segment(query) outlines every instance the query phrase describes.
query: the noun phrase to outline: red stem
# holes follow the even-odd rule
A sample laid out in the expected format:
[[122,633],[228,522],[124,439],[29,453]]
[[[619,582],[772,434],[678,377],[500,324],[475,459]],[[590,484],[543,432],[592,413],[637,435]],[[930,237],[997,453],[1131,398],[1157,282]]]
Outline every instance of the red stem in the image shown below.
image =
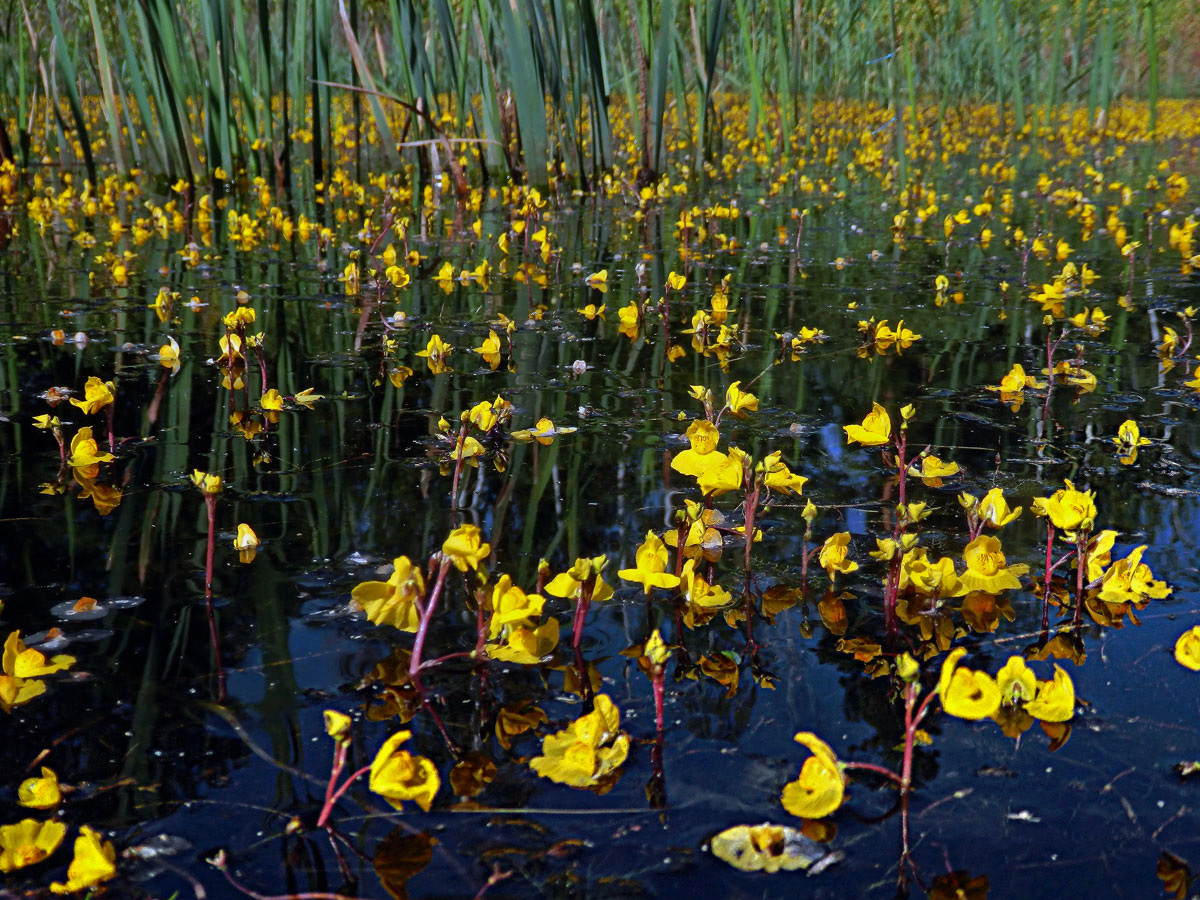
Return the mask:
[[[368,764],[351,774],[336,791],[326,796],[326,800],[317,823],[318,827],[324,827],[332,812],[333,808],[338,801],[358,778],[370,771],[372,765]],[[333,777],[331,776],[330,787],[333,783]]]
[[1053,547],[1054,527],[1051,521],[1047,520],[1047,540],[1045,562],[1045,572],[1043,586],[1043,601],[1041,629],[1044,636],[1048,631],[1048,611],[1050,595],[1050,587],[1053,568],[1051,561]]
[[409,676],[417,690],[421,690],[419,678],[423,648],[430,624],[436,609],[451,563],[450,558],[444,558],[440,565],[436,582],[422,613],[410,660]]

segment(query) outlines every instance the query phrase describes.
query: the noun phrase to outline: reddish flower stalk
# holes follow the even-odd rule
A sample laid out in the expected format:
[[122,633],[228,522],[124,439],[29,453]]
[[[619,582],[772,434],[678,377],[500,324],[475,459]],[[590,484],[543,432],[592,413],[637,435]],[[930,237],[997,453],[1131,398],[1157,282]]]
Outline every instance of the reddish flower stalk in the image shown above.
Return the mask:
[[108,439],[109,451],[113,452],[115,449],[114,424],[115,416],[115,402],[109,404],[106,408],[106,414],[108,429]]
[[226,688],[214,611],[212,601],[213,594],[212,589],[215,542],[215,529],[216,495],[207,493],[204,498],[206,505],[208,525],[206,556],[205,593],[206,614],[218,683],[218,702],[223,702],[226,696]]
[[326,826],[334,807],[338,801],[358,778],[370,771],[371,766],[367,765],[350,774],[336,790],[334,786],[344,767],[346,759],[345,747],[340,743],[335,756],[334,765],[326,791],[324,803],[317,822],[317,827],[321,828]]
[[580,598],[577,604],[574,616],[572,646],[574,650],[579,650],[581,643],[584,624],[593,594],[596,579],[596,575],[592,574],[581,586]]
[[1044,634],[1048,631],[1048,612],[1051,586],[1051,580],[1053,568],[1052,563],[1052,556],[1054,532],[1054,525],[1047,519],[1047,539],[1045,561],[1045,571],[1043,585],[1043,600],[1041,629]]
[[465,461],[463,455],[468,428],[468,424],[464,422],[457,437],[455,447],[455,467],[452,480],[451,510],[458,510],[458,487],[461,474]]
[[416,689],[422,691],[419,676],[422,666],[422,654],[430,623],[436,611],[438,601],[442,592],[451,563],[449,557],[444,557],[440,564],[436,582],[427,602],[422,610],[410,660],[409,675]]

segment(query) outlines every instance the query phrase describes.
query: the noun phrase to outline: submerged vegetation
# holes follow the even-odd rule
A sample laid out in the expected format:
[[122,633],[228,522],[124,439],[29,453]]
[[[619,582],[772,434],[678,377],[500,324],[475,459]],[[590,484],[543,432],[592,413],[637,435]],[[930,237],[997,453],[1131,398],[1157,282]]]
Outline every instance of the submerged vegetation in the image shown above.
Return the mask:
[[352,897],[461,896],[792,896],[797,870],[822,879],[830,896],[1055,896],[1067,878],[1082,891],[1189,896],[1197,726],[1188,691],[1200,669],[1195,542],[1200,529],[1200,358],[1192,344],[1200,292],[1200,101],[1194,99],[1196,23],[1185,4],[1035,4],[671,3],[191,3],[63,1],[8,9],[0,101],[0,439],[2,674],[8,813],[0,832],[4,889],[29,895]]

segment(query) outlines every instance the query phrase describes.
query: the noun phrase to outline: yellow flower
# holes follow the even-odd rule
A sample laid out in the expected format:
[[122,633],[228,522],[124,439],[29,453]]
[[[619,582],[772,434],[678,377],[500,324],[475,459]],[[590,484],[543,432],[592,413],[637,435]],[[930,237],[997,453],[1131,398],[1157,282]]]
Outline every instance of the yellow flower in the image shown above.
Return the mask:
[[653,531],[649,531],[645,539],[636,552],[636,568],[619,570],[618,575],[621,579],[641,584],[647,596],[655,588],[671,589],[679,585],[680,581],[679,577],[666,571],[671,558],[660,537]]
[[571,434],[578,430],[574,427],[557,427],[548,417],[542,417],[532,429],[513,431],[510,436],[514,439],[523,442],[535,441],[544,446],[552,444],[556,436]]
[[1066,722],[1074,716],[1075,695],[1073,683],[1068,674],[1059,666],[1055,664],[1055,672],[1052,680],[1038,682],[1036,696],[1026,704],[1027,711],[1037,719],[1047,722]]
[[1011,509],[999,488],[992,488],[984,496],[975,507],[977,515],[991,527],[998,529],[1013,521],[1021,514],[1023,507]]
[[698,459],[713,453],[719,441],[719,431],[712,423],[702,419],[697,419],[690,424],[686,433],[690,443],[690,448],[675,455],[671,464],[672,469],[688,476],[698,477],[705,468],[705,461]]
[[233,542],[234,548],[238,550],[240,561],[245,564],[252,563],[261,544],[251,526],[245,523],[239,523],[236,536]]
[[920,468],[915,465],[909,467],[909,474],[922,478],[925,485],[931,487],[938,487],[942,486],[944,478],[958,474],[960,468],[956,462],[945,462],[933,455],[927,455],[921,459]]
[[837,573],[846,574],[852,573],[859,568],[858,563],[847,559],[848,549],[851,536],[849,532],[842,532],[832,535],[826,539],[821,548],[818,555],[818,562],[825,570],[831,579],[835,579]]
[[1174,647],[1174,655],[1177,662],[1181,665],[1193,671],[1200,671],[1200,624],[1180,635]]
[[558,644],[560,628],[558,619],[550,618],[541,625],[531,629],[528,624],[516,624],[508,628],[504,643],[489,643],[486,648],[487,656],[496,660],[524,665],[536,665],[547,659]]
[[691,606],[706,609],[720,608],[728,605],[733,598],[729,592],[719,585],[711,585],[702,577],[695,572],[697,562],[695,558],[686,559],[681,573],[680,580],[684,589],[683,593]]
[[442,551],[460,571],[465,572],[469,569],[477,569],[480,563],[490,552],[490,545],[481,541],[481,530],[477,526],[466,524],[452,531],[443,544]]
[[407,271],[403,268],[397,265],[390,265],[385,268],[385,275],[392,285],[398,289],[402,289],[408,286],[411,280]]
[[352,723],[350,716],[335,710],[325,710],[323,713],[324,725],[327,735],[339,743],[349,742]]
[[231,330],[244,329],[256,322],[256,312],[253,307],[246,306],[242,306],[234,309],[224,316],[223,321],[226,327]]
[[113,403],[115,398],[113,385],[102,381],[99,377],[91,376],[86,382],[84,399],[71,398],[70,403],[81,409],[84,414],[93,414]]
[[44,766],[41,769],[42,776],[27,779],[20,784],[18,791],[17,801],[22,806],[35,809],[52,809],[60,805],[62,794],[56,774],[52,769]]
[[42,652],[32,648],[28,648],[20,636],[20,631],[16,630],[10,633],[4,644],[2,660],[2,667],[4,674],[19,679],[28,679],[40,677],[68,669],[77,661],[74,657],[63,654],[56,655],[48,659]]
[[1126,453],[1151,443],[1149,439],[1141,436],[1139,427],[1134,420],[1130,419],[1124,421],[1119,427],[1117,436],[1111,440],[1119,449]]
[[597,272],[590,274],[585,280],[587,285],[603,293],[607,292],[608,286],[608,276],[609,274],[607,269],[602,269]]
[[785,785],[781,795],[782,804],[788,812],[801,818],[814,819],[823,818],[833,812],[843,803],[845,784],[838,761],[831,748],[813,733],[803,732],[795,735],[795,741],[808,748],[814,754],[806,759],[796,780]]
[[607,307],[603,304],[598,307],[594,304],[589,303],[584,307],[576,311],[585,317],[589,321],[594,321],[597,317],[602,320],[606,320],[605,312]]
[[740,389],[741,380],[733,382],[728,388],[726,395],[726,406],[733,415],[744,418],[747,410],[752,411],[758,411],[758,398],[754,395]]
[[1150,567],[1140,561],[1147,545],[1141,545],[1133,550],[1127,557],[1114,563],[1105,571],[1099,594],[1099,600],[1111,603],[1142,603],[1149,599],[1163,599],[1173,591],[1165,582],[1155,580]]
[[0,826],[0,872],[8,873],[42,861],[56,851],[63,841],[67,829],[64,823],[52,820],[43,822],[33,819],[25,819],[17,823]]
[[1038,693],[1038,680],[1021,656],[1011,656],[997,674],[996,680],[1000,693],[1002,706],[1018,706],[1032,701]]
[[397,810],[402,810],[402,801],[409,800],[416,802],[423,810],[428,811],[440,787],[440,778],[434,763],[425,757],[413,757],[408,751],[399,749],[399,745],[410,739],[413,733],[407,731],[400,731],[393,735],[383,744],[372,763],[370,770],[369,785],[370,790],[382,797]]
[[666,285],[668,290],[682,291],[686,284],[686,277],[671,270],[668,276]]
[[569,786],[586,788],[601,786],[602,780],[614,774],[627,758],[629,749],[629,736],[620,731],[619,711],[606,694],[599,694],[595,697],[593,711],[580,717],[562,731],[546,736],[543,740],[542,754],[530,760],[529,765],[538,775]]
[[1020,589],[1019,577],[1028,571],[1028,566],[1023,564],[1007,567],[1000,540],[991,536],[981,535],[967,545],[963,552],[963,557],[968,569],[959,577],[962,585],[961,592],[982,591],[992,594],[1011,589],[1015,590]]
[[595,580],[591,598],[591,602],[602,602],[611,598],[613,594],[612,588],[603,581],[600,574],[607,563],[606,556],[601,555],[591,558],[577,558],[569,570],[554,577],[544,588],[546,593],[564,599],[581,599],[583,585],[594,576]]
[[656,628],[647,640],[644,646],[644,655],[649,660],[651,665],[661,668],[669,661],[672,652],[663,639],[659,630]]
[[513,584],[509,574],[503,574],[493,588],[491,601],[492,611],[489,627],[489,638],[496,638],[506,625],[517,623],[528,624],[528,620],[541,615],[545,599],[540,594],[526,594],[522,588]]
[[814,853],[812,849],[818,846],[813,843],[798,829],[765,823],[757,826],[740,825],[729,828],[712,837],[711,848],[713,855],[742,871],[774,873],[781,870],[790,871],[806,869],[818,859],[820,851]]
[[876,402],[873,406],[872,412],[868,413],[861,424],[843,426],[848,443],[859,443],[864,446],[878,446],[886,444],[890,440],[892,428],[890,417],[884,407]]
[[260,400],[260,404],[263,409],[269,411],[277,412],[283,409],[283,398],[277,389],[272,388],[263,394]]
[[9,674],[2,674],[0,678],[0,706],[6,713],[10,713],[15,706],[22,705],[46,692],[45,683],[39,680],[22,678]]
[[167,343],[161,346],[159,352],[159,359],[160,365],[170,370],[173,374],[179,370],[180,366],[180,346],[176,340],[170,336],[166,336]]
[[975,721],[990,717],[1000,707],[1001,693],[995,680],[985,673],[957,667],[957,663],[966,653],[966,649],[958,648],[950,652],[942,666],[938,688],[944,710],[949,714],[964,719]]
[[501,356],[501,345],[500,340],[497,334],[494,330],[489,330],[489,334],[487,338],[480,347],[474,348],[473,352],[478,353],[493,372],[498,368]]
[[808,479],[792,472],[788,466],[782,460],[780,451],[774,451],[758,464],[757,470],[765,473],[764,482],[768,490],[776,490],[785,495],[799,495]]
[[1050,498],[1036,498],[1030,506],[1036,515],[1048,517],[1055,528],[1065,531],[1069,539],[1074,539],[1074,532],[1079,530],[1088,531],[1092,528],[1097,511],[1094,502],[1094,492],[1082,492],[1075,490],[1071,481],[1065,480],[1066,488],[1057,490]]
[[416,356],[426,358],[428,367],[431,373],[435,375],[452,372],[452,368],[448,366],[447,360],[454,350],[453,346],[447,344],[439,335],[435,334],[430,337],[425,350],[417,352]]
[[915,547],[903,555],[901,566],[899,588],[903,590],[910,589],[925,595],[938,595],[944,597],[958,596],[960,592],[960,583],[955,570],[953,561],[948,557],[941,557],[934,563],[928,559],[926,547]]
[[311,408],[317,401],[322,400],[324,395],[316,394],[313,388],[306,388],[296,393],[292,399],[294,403],[298,404],[307,408]]
[[369,581],[361,583],[354,588],[351,594],[354,602],[365,612],[369,621],[377,625],[388,624],[402,631],[414,633],[418,630],[419,618],[415,602],[424,596],[425,584],[420,566],[414,566],[407,556],[394,558],[394,571],[387,582]]
[[193,471],[190,479],[194,485],[200,489],[202,493],[209,496],[213,496],[219,493],[223,490],[222,480],[220,475],[212,473],[207,473],[197,469]]
[[83,825],[74,845],[74,857],[68,868],[67,883],[53,882],[50,887],[52,892],[58,894],[74,893],[92,888],[116,875],[115,850],[111,842],[103,842],[99,834],[88,826]]
[[[109,462],[114,460],[115,456],[107,452],[101,453],[98,448],[98,444],[93,436],[93,430],[91,426],[84,426],[73,436],[70,446],[70,454],[67,461],[69,466],[85,469],[96,466],[101,462]],[[92,472],[92,478],[98,470]]]

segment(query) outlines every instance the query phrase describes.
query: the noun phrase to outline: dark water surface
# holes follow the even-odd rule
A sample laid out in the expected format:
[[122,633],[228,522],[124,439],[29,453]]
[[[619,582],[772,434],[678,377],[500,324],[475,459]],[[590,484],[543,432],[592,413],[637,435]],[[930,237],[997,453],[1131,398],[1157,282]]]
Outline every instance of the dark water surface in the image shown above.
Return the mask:
[[[349,247],[332,246],[321,260],[309,244],[214,254],[193,267],[157,238],[136,249],[129,287],[89,286],[90,254],[51,234],[13,241],[1,262],[0,587],[6,631],[62,628],[78,664],[6,719],[0,760],[12,784],[47,763],[71,786],[67,818],[112,832],[119,847],[158,847],[156,860],[122,860],[117,892],[191,896],[195,877],[216,897],[233,891],[204,859],[223,847],[240,882],[264,894],[322,890],[363,897],[403,896],[402,875],[382,886],[372,859],[411,860],[410,897],[474,897],[495,867],[510,874],[488,897],[886,896],[894,893],[900,842],[894,792],[878,777],[856,774],[830,846],[845,857],[819,874],[743,875],[706,853],[707,839],[730,824],[799,823],[778,800],[808,754],[791,737],[812,730],[843,758],[899,767],[904,718],[890,684],[838,647],[840,638],[883,639],[881,566],[866,555],[889,528],[894,493],[876,450],[847,446],[842,428],[881,404],[916,404],[910,442],[959,463],[964,473],[936,489],[910,481],[910,495],[933,506],[922,543],[957,558],[966,539],[957,493],[998,487],[1026,512],[1002,532],[1006,556],[1040,576],[1045,527],[1027,508],[1069,479],[1096,492],[1097,527],[1120,531],[1114,557],[1147,543],[1146,561],[1175,590],[1117,628],[1050,615],[1079,648],[1079,660],[1064,660],[1079,698],[1069,741],[1055,752],[1037,724],[1015,742],[994,725],[933,714],[917,753],[911,827],[915,862],[926,889],[951,869],[989,878],[993,897],[1158,896],[1163,850],[1200,864],[1197,785],[1173,767],[1200,758],[1200,689],[1170,655],[1176,636],[1197,623],[1200,404],[1182,365],[1164,374],[1154,348],[1179,309],[1200,302],[1200,281],[1165,260],[1137,272],[1133,312],[1117,306],[1128,269],[1109,243],[1083,244],[1072,257],[1100,273],[1091,301],[1112,316],[1104,334],[1068,336],[1057,358],[1081,346],[1097,390],[1056,389],[1050,405],[1051,443],[1041,440],[1044,393],[1033,391],[1015,413],[988,390],[1017,362],[1041,378],[1046,330],[1011,248],[956,247],[948,266],[940,239],[892,253],[889,213],[867,198],[809,216],[798,256],[790,205],[741,203],[750,212],[720,225],[743,249],[700,257],[672,306],[672,334],[688,355],[666,367],[658,318],[636,342],[617,332],[619,306],[661,296],[667,271],[678,269],[673,208],[635,224],[625,207],[583,205],[547,217],[561,253],[542,286],[499,273],[495,242],[411,235],[425,258],[398,299],[347,298],[338,279]],[[394,812],[360,782],[333,815],[341,844],[314,828],[333,751],[321,720],[327,708],[355,715],[354,769],[401,723],[364,714],[385,700],[375,667],[412,645],[412,635],[369,624],[350,604],[350,590],[402,554],[426,560],[453,526],[449,475],[438,474],[433,424],[499,394],[514,404],[514,428],[530,428],[541,415],[579,430],[546,446],[510,443],[503,474],[489,460],[463,474],[464,521],[477,523],[494,549],[488,568],[532,589],[541,557],[558,573],[578,556],[606,554],[617,597],[592,608],[583,644],[634,743],[617,783],[603,796],[550,783],[523,764],[541,745],[527,734],[506,752],[493,737],[495,710],[525,698],[544,708],[554,731],[585,710],[565,684],[572,606],[547,598],[564,638],[548,666],[448,663],[425,676],[431,699],[455,744],[496,762],[496,779],[468,802],[456,799],[447,778],[455,759],[426,712],[405,724],[443,778],[433,810]],[[723,620],[679,634],[668,591],[645,597],[617,578],[650,528],[662,534],[696,487],[668,467],[698,406],[688,386],[707,385],[719,397],[737,379],[759,396],[758,414],[721,423],[722,437],[759,457],[780,449],[820,510],[815,539],[848,529],[859,571],[843,577],[847,631],[835,635],[816,609],[829,581],[813,561],[808,595],[755,626],[760,684],[747,656],[744,623]],[[39,492],[59,471],[53,438],[30,423],[53,385],[81,391],[88,375],[116,381],[117,458],[101,479],[123,488],[120,505],[103,517],[66,476],[66,494]],[[270,383],[288,397],[309,386],[326,397],[312,409],[290,408],[253,442],[230,430],[216,343],[239,288],[247,291],[265,337]],[[656,626],[692,658],[728,652],[741,669],[735,692],[673,660],[666,682],[665,809],[647,804],[655,714],[649,680],[623,651]],[[971,666],[991,673],[1039,639],[1041,604],[1027,575],[991,627],[967,620],[950,599],[944,613]],[[799,588],[803,500],[773,498],[753,557],[755,586]],[[214,603],[228,697],[220,704],[204,603],[205,505],[186,478],[194,468],[221,473]],[[681,331],[726,273],[738,339],[726,362],[694,353]],[[434,656],[474,646],[476,617],[455,582],[428,644]],[[923,337],[908,349],[859,358],[857,321],[871,317],[904,322]],[[407,313],[396,360],[417,370],[399,389],[388,382],[380,314]],[[499,371],[488,372],[474,352],[501,311],[518,324]],[[1110,439],[1128,417],[1153,441],[1131,466],[1120,465]],[[435,331],[456,347],[452,374],[432,376],[415,354]],[[444,260],[471,269],[487,254],[494,268],[488,286],[433,281]],[[829,337],[792,362],[773,335],[819,326]],[[265,542],[253,565],[240,565],[230,540],[243,521]],[[715,571],[736,597],[742,581],[741,544],[730,544]],[[181,343],[182,368],[172,377],[153,356],[169,333]],[[946,272],[966,302],[934,306],[933,276]],[[87,594],[108,607],[97,619],[54,613]],[[161,285],[181,294],[165,326],[149,308]],[[62,404],[64,430],[105,421]],[[602,299],[582,278],[606,266],[612,287]],[[575,309],[604,300],[607,321],[589,321]],[[901,650],[920,645],[920,625],[902,625]],[[484,214],[484,233],[498,233],[503,219],[496,209]],[[1047,280],[1051,266],[1032,260],[1028,282]],[[716,505],[741,524],[732,493]],[[923,664],[931,685],[942,657]]]

